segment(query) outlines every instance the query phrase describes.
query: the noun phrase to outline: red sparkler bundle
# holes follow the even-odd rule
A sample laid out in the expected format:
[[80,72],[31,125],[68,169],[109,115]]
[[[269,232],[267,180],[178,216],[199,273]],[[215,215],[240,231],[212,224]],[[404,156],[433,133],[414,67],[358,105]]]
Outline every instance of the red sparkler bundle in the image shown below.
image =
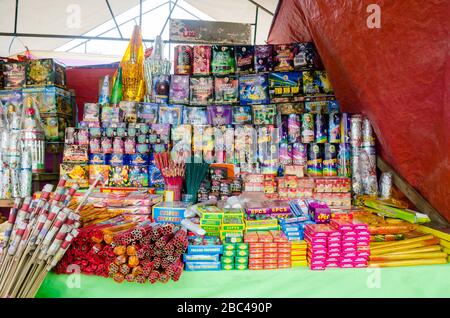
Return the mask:
[[181,188],[182,190],[185,174],[185,163],[176,163],[170,159],[170,155],[169,152],[163,152],[161,153],[155,153],[155,162],[162,175],[163,175],[166,187],[166,190],[174,191],[174,200],[178,202],[181,198]]
[[130,282],[144,283],[148,280],[151,284],[159,281],[165,283],[171,279],[176,281],[180,278],[183,268],[181,256],[187,247],[187,234],[186,230],[172,224],[168,224],[162,225],[153,223],[143,222],[137,226],[114,236],[111,246],[114,247],[113,251],[115,256],[113,260],[108,266],[108,273],[115,281],[120,283],[126,280]]

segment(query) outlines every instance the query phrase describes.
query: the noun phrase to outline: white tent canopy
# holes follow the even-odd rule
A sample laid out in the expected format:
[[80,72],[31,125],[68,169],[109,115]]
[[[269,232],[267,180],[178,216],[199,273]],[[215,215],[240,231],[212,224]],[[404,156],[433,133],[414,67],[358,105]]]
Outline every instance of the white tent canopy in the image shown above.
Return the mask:
[[[94,36],[115,38],[119,39],[120,35],[112,18],[111,9],[124,39],[129,37],[134,24],[139,23],[139,0],[18,0],[17,25],[15,22],[16,0],[1,0],[0,5],[0,56],[12,56],[24,52],[27,48],[36,56],[54,57],[74,65],[98,63],[107,63],[116,61],[123,53],[126,41],[86,40],[75,40],[69,37],[63,38],[38,37],[39,35],[74,36]],[[256,43],[265,43],[273,16],[269,12],[275,13],[278,0],[229,0],[225,1],[211,0],[142,0],[142,31],[144,39],[152,39],[159,33],[168,17],[171,8],[176,1],[177,6],[172,14],[172,18],[185,18],[231,22],[250,23],[254,24],[256,20],[256,11],[258,11],[256,34]],[[163,39],[168,40],[168,24],[163,35]],[[4,35],[18,33],[17,37]],[[32,34],[37,37],[29,37],[24,34]],[[102,51],[106,48],[110,48],[106,52]],[[72,54],[73,52],[86,54]],[[257,4],[261,6],[256,10]]]

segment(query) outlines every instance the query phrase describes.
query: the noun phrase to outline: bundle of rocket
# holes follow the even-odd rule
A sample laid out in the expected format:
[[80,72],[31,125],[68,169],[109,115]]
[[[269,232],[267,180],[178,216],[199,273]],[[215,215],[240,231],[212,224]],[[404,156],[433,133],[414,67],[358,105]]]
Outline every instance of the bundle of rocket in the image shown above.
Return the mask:
[[[24,200],[17,198],[10,212],[6,231],[4,237],[4,245],[1,252],[0,283],[0,292],[2,297],[12,297],[25,298],[34,297],[47,274],[62,258],[79,232],[78,228],[80,224],[78,211],[66,207],[78,189],[78,185],[73,185],[69,189],[66,185],[66,178],[62,177],[59,182],[54,192],[52,194],[53,186],[49,184],[45,185],[38,198],[34,199],[27,196]],[[85,199],[90,195],[92,189],[85,194]],[[79,207],[86,201],[83,199]]]

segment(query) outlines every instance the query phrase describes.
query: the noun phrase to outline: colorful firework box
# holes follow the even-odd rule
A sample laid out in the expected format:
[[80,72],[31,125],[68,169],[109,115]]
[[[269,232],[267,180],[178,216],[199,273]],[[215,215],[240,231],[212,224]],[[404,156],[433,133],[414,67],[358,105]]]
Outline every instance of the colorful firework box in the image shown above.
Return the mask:
[[256,45],[255,48],[255,67],[256,73],[260,73],[271,72],[273,69],[273,46],[269,45]]
[[182,122],[183,110],[183,106],[181,105],[160,105],[159,110],[159,124],[168,124],[176,126],[181,124]]
[[148,166],[129,166],[129,185],[132,187],[148,187],[149,183],[149,175]]
[[0,102],[5,106],[12,106],[20,115],[22,112],[22,106],[23,102],[22,95],[22,90],[0,90]]
[[189,205],[188,203],[180,202],[162,202],[152,207],[154,208],[152,210],[153,221],[160,223],[169,223],[180,224],[184,218],[184,214],[185,210]]
[[60,175],[62,176],[67,174],[68,178],[66,182],[66,186],[71,186],[77,184],[82,188],[87,188],[89,185],[89,165],[85,164],[62,163],[60,166]]
[[237,46],[235,47],[236,51],[236,64],[237,73],[240,74],[246,74],[253,73],[255,72],[255,68],[254,63],[255,55],[254,57],[255,50],[254,46],[245,45],[243,46]]
[[280,44],[278,45],[274,45],[274,65],[273,70],[277,72],[287,72],[294,71],[294,48],[293,44]]
[[185,107],[183,110],[183,122],[184,124],[197,125],[206,125],[208,122],[206,107]]
[[223,75],[234,74],[236,70],[235,59],[235,47],[231,46],[213,45],[212,48],[212,73],[215,75]]
[[252,107],[250,106],[237,106],[232,108],[233,116],[233,124],[251,124],[252,122]]
[[26,62],[8,62],[3,64],[2,63],[3,80],[3,84],[4,88],[20,88],[26,85]]
[[23,88],[22,91],[24,100],[27,97],[32,97],[41,114],[49,113],[54,114],[61,114],[69,116],[73,116],[73,109],[71,99],[71,93],[67,90],[54,86],[47,86],[45,87]]
[[256,125],[272,125],[276,124],[276,118],[277,114],[276,109],[276,105],[255,105],[252,107],[253,111],[253,123]]
[[103,179],[100,184],[106,184],[106,186],[109,182],[108,178],[109,180],[110,165],[96,164],[93,164],[89,165],[89,184],[93,184],[99,175],[102,175]]
[[158,122],[159,105],[155,103],[139,103],[137,112],[138,116],[137,121],[141,123],[147,123],[154,124]]
[[302,43],[295,43],[294,46],[294,62],[293,62],[295,70],[309,70],[319,67],[319,60],[318,62],[319,57],[314,46],[313,42],[304,42]]
[[128,187],[129,185],[129,166],[125,165],[112,165],[110,168],[108,181],[108,185],[111,187]]
[[211,46],[203,45],[201,46],[194,46],[193,53],[193,74],[196,75],[209,75],[211,72],[211,63],[210,65],[211,57]]
[[197,254],[206,255],[215,255],[223,253],[223,246],[220,241],[221,240],[217,237],[206,236],[202,237],[198,236],[188,237],[189,244],[187,250],[187,254],[192,255],[199,255]]
[[283,73],[277,72],[275,73],[269,73],[269,93],[271,102],[284,102],[297,101],[303,92],[302,79],[302,72],[285,72]]
[[217,106],[207,106],[208,123],[212,125],[227,125],[232,123],[232,106],[219,106],[215,105]]
[[201,76],[197,77],[190,77],[190,105],[207,105],[213,103],[214,99],[214,82],[212,77],[206,76]]
[[244,75],[239,78],[239,86],[240,104],[242,105],[261,104],[265,104],[269,103],[268,84],[267,76],[264,74],[259,74],[255,75]]
[[169,95],[170,83],[169,75],[164,75],[160,74],[162,75],[154,75],[153,82],[153,101],[157,103],[167,103],[169,99]]
[[214,80],[215,99],[215,103],[220,104],[235,104],[239,102],[239,87],[238,78],[235,76],[225,76],[223,77],[215,77]]
[[30,60],[27,62],[26,73],[26,86],[35,86],[56,85],[64,87],[66,86],[66,73],[65,68],[63,65],[56,62],[52,59],[38,59],[34,60]]
[[189,75],[172,75],[171,78],[169,96],[169,102],[175,104],[189,104],[189,95],[190,91],[189,88],[190,82]]

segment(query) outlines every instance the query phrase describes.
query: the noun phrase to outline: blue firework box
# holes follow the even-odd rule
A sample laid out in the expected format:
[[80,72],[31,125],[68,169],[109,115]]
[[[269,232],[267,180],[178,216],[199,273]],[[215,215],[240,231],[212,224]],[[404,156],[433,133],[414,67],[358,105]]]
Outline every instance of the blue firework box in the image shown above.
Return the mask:
[[93,153],[89,154],[88,161],[89,164],[98,165],[103,165],[108,164],[107,159],[107,154],[100,153],[92,154]]
[[220,258],[219,254],[183,254],[183,261],[186,262],[216,262],[220,261]]
[[220,241],[219,237],[207,236],[202,237],[198,236],[189,238],[189,243],[187,251],[187,254],[193,254],[212,255],[223,254],[223,246]]
[[117,166],[126,165],[126,156],[123,154],[110,154],[109,159],[109,164],[113,166]]
[[214,271],[221,270],[221,263],[220,261],[218,262],[185,262],[185,266],[184,270],[189,271]]
[[176,202],[162,202],[154,206],[153,207],[152,212],[154,221],[158,223],[167,223],[180,224],[184,218],[184,214],[185,210],[189,205],[188,203],[178,201]]
[[268,80],[266,74],[252,74],[252,75],[239,76],[239,88],[240,104],[243,105],[261,104],[265,104],[269,103]]
[[148,154],[144,154],[138,153],[136,154],[132,154],[126,155],[126,159],[125,159],[128,163],[126,164],[133,166],[148,166],[149,164],[149,156]]

